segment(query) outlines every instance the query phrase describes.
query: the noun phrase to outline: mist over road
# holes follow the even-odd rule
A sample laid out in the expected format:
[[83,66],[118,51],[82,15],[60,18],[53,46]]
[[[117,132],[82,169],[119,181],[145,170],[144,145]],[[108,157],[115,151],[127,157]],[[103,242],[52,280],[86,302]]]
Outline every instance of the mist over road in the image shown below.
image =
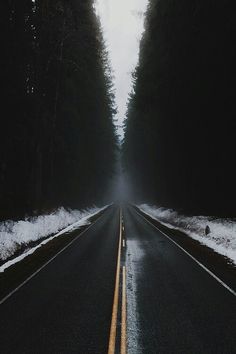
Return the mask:
[[221,284],[182,250],[147,221],[131,206],[124,205],[121,212],[119,206],[113,205],[82,235],[16,292],[0,305],[0,319],[1,353],[64,353],[95,354],[116,353],[142,354],[173,353],[190,354],[211,353],[230,354],[235,352],[236,306],[235,295]]

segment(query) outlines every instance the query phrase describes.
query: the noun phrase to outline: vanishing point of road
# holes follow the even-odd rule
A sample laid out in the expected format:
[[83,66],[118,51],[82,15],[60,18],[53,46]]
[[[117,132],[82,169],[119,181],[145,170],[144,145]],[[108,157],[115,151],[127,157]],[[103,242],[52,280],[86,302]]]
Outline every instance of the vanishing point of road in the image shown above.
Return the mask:
[[217,273],[212,271],[171,237],[162,231],[135,208],[129,205],[120,206],[112,205],[105,210],[101,216],[80,234],[66,247],[30,276],[7,296],[0,300],[0,354],[7,354],[48,354],[76,353],[81,354],[231,354],[236,353],[236,296],[234,283],[228,284]]

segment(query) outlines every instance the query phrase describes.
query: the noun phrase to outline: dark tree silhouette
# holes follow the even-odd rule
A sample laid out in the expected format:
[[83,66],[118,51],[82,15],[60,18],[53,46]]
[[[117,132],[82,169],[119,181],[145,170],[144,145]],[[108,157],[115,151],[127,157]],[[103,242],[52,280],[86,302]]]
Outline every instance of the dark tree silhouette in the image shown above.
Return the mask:
[[235,3],[231,0],[222,1],[200,0],[150,0],[146,18],[145,31],[141,42],[139,63],[133,75],[134,89],[129,101],[123,150],[124,161],[132,182],[136,187],[136,193],[140,199],[183,210],[189,213],[216,214],[226,216],[235,216],[236,144],[235,133],[236,119],[236,88],[235,84],[236,74],[236,46]]
[[117,143],[113,120],[115,109],[112,79],[99,21],[95,15],[92,0],[6,0],[1,3],[0,25],[1,47],[1,97],[2,119],[0,138],[0,218],[13,217],[20,217],[26,213],[38,212],[62,205],[70,207],[81,207],[101,201],[113,173]]

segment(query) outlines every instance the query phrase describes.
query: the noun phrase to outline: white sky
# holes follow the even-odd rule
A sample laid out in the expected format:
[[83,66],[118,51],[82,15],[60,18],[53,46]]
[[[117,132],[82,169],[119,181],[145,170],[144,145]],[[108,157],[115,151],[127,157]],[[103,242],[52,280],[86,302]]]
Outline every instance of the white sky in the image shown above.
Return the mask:
[[[122,125],[126,111],[126,106],[128,95],[131,89],[131,73],[137,64],[139,48],[139,42],[143,29],[144,13],[146,9],[148,0],[95,0],[96,8],[98,15],[100,16],[106,42],[110,55],[110,59],[115,78],[116,100],[118,108],[118,113],[116,118],[118,119],[118,125]],[[119,128],[119,132],[122,138],[123,136],[123,132],[121,128]]]

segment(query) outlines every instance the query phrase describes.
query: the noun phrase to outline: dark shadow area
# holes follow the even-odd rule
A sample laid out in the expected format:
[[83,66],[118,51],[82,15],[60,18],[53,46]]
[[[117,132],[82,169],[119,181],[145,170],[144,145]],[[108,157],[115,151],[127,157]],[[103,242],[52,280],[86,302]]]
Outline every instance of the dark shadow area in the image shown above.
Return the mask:
[[133,75],[134,88],[129,101],[123,148],[123,158],[126,171],[129,175],[130,182],[136,191],[135,195],[138,199],[181,210],[185,213],[227,216],[235,216],[235,207],[236,191],[235,187],[236,173],[235,153],[236,149],[235,129],[236,103],[236,88],[235,84],[236,74],[236,27],[235,23],[236,13],[235,2],[229,0],[225,1],[196,0],[192,1],[182,0],[150,0],[146,17],[145,30],[141,43],[139,63]]
[[117,141],[113,120],[115,109],[113,87],[107,54],[99,21],[94,13],[93,1],[57,0],[50,1],[40,0],[35,1],[29,0],[1,1],[0,9],[1,67],[0,95],[1,100],[0,161],[0,219],[21,217],[27,214],[46,212],[62,205],[66,207],[79,208],[104,201],[104,195],[113,174]]

